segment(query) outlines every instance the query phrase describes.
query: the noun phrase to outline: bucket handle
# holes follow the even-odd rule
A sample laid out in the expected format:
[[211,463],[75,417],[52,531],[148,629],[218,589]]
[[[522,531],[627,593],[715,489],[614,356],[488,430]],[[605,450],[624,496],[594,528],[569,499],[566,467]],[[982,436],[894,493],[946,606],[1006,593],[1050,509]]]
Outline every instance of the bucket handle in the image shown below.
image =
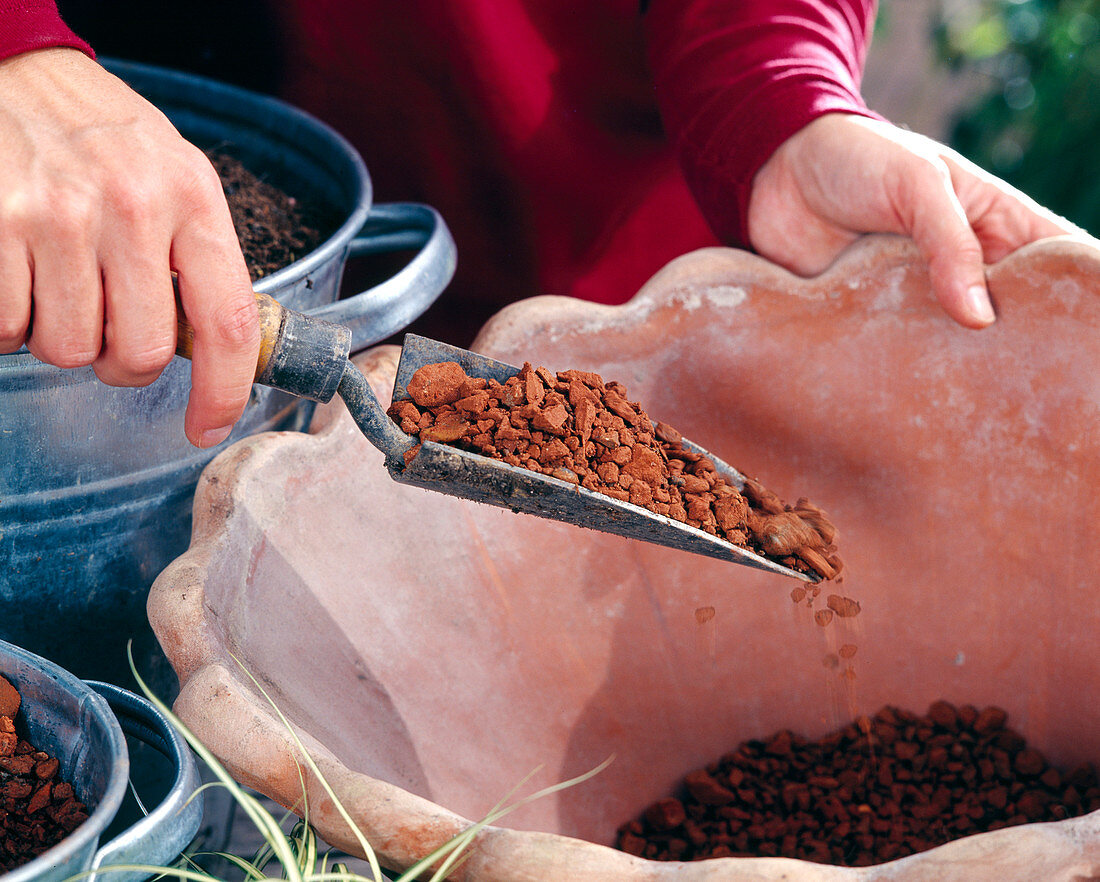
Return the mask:
[[439,296],[453,277],[456,265],[456,249],[452,235],[439,213],[432,207],[416,203],[388,203],[373,206],[358,234],[347,244],[348,257],[415,249],[420,250],[405,267],[388,279],[360,293],[308,311],[310,315],[347,326],[352,331],[351,352],[356,352],[401,330],[422,314]]
[[[201,782],[196,761],[184,738],[152,704],[142,697],[112,684],[96,681],[85,681],[88,686],[105,698],[118,719],[123,731],[162,753],[174,766],[177,775],[165,799],[147,815],[98,849],[91,867],[93,871],[113,865],[132,864],[167,866],[179,856],[199,832],[203,815],[203,795],[198,790]],[[149,874],[119,871],[88,876],[88,882],[132,882],[149,878]]]

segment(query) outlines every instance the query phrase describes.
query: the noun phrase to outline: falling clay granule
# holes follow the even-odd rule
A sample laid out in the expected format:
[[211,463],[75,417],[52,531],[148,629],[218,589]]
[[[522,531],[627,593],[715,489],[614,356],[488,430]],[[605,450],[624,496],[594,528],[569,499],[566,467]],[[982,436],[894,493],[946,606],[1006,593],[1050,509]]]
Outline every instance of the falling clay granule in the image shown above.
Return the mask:
[[[570,370],[554,373],[528,363],[504,383],[468,376],[457,362],[429,364],[417,370],[406,385],[410,398],[395,401],[387,411],[404,433],[429,441],[453,445],[638,505],[754,551],[789,568],[827,580],[836,578],[843,566],[835,545],[837,532],[823,511],[802,497],[792,506],[751,478],[740,489],[721,477],[710,458],[684,448],[679,431],[662,422],[654,424],[622,385],[586,371]],[[843,612],[830,604],[830,609],[841,617],[860,607],[850,600]],[[410,463],[420,446],[405,455]],[[821,589],[812,587],[810,603]]]

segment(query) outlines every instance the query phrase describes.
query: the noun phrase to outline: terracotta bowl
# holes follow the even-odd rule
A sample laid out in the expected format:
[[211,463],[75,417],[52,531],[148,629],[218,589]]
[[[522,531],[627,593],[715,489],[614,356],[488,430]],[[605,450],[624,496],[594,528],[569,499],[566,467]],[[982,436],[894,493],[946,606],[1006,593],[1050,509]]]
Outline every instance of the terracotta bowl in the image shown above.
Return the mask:
[[[932,300],[922,262],[902,240],[862,241],[821,277],[803,281],[745,253],[721,248],[696,252],[671,263],[621,308],[543,297],[509,306],[485,327],[474,348],[505,360],[593,370],[624,383],[647,410],[790,500],[804,494],[827,509],[841,530],[846,592],[864,605],[848,631],[817,627],[790,601],[785,578],[396,485],[339,404],[329,407],[313,436],[271,433],[240,441],[208,467],[198,491],[191,548],[158,577],[148,604],[153,626],[183,685],[176,711],[242,780],[289,806],[302,796],[293,741],[245,671],[256,677],[287,717],[388,866],[402,869],[485,813],[534,770],[522,793],[582,773],[614,754],[613,763],[594,779],[528,806],[482,832],[455,878],[492,882],[524,880],[1080,880],[1100,877],[1100,815],[974,836],[882,866],[853,870],[779,859],[724,859],[664,865],[612,850],[616,827],[741,740],[787,727],[813,738],[889,703],[922,712],[936,699],[1006,708],[1012,725],[1061,768],[1100,758],[1100,547],[1095,526],[1100,522],[1100,249],[1086,241],[1054,240],[1022,250],[988,271],[1001,320],[981,333],[954,326]],[[354,840],[315,781],[308,782],[311,817],[326,840],[354,851]],[[382,347],[359,361],[382,398],[388,400],[397,351]],[[822,663],[838,641],[858,643],[853,683]]]

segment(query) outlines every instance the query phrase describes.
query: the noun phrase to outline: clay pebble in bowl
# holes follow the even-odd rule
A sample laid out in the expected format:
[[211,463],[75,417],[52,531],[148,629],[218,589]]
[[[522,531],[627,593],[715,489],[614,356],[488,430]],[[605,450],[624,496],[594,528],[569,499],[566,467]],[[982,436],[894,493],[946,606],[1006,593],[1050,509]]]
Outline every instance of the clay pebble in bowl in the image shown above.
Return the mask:
[[[982,333],[958,328],[933,303],[922,262],[901,239],[861,241],[820,278],[800,280],[753,256],[723,248],[696,252],[669,264],[626,306],[607,307],[557,298],[537,298],[508,307],[486,326],[473,348],[505,361],[590,370],[625,384],[649,412],[783,495],[804,493],[826,508],[842,533],[845,591],[863,604],[860,616],[818,628],[780,577],[445,497],[391,483],[377,454],[338,405],[322,413],[314,435],[268,434],[241,441],[208,467],[198,492],[192,547],[157,578],[148,605],[154,629],[182,680],[177,712],[243,780],[288,805],[301,796],[292,742],[235,659],[255,675],[278,703],[387,864],[402,868],[480,817],[535,768],[530,789],[588,771],[613,753],[614,762],[594,779],[528,806],[481,834],[455,878],[470,880],[968,880],[1073,880],[1100,875],[1100,819],[1096,815],[975,835],[901,860],[857,870],[775,858],[725,858],[690,864],[649,862],[611,849],[618,826],[742,740],[789,728],[813,739],[887,703],[922,710],[936,700],[1002,706],[1030,743],[1063,769],[1100,757],[1098,548],[1100,372],[1100,251],[1088,243],[1056,239],[1024,249],[988,270],[1000,320]],[[316,784],[309,784],[311,818],[327,841],[353,850],[355,843]],[[397,350],[381,347],[359,361],[380,396],[388,400]],[[843,643],[858,643],[852,681],[821,663]]]

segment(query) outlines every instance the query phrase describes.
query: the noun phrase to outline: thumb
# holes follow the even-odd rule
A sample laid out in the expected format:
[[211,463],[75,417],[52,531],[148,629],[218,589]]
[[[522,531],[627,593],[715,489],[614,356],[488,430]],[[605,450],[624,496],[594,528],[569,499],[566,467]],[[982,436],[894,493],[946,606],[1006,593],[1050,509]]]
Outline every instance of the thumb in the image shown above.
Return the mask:
[[964,327],[981,329],[993,323],[995,316],[985,280],[983,250],[954,189],[949,169],[942,162],[933,174],[918,180],[909,191],[910,211],[901,214],[911,218],[909,233],[927,262],[933,293],[949,316]]

